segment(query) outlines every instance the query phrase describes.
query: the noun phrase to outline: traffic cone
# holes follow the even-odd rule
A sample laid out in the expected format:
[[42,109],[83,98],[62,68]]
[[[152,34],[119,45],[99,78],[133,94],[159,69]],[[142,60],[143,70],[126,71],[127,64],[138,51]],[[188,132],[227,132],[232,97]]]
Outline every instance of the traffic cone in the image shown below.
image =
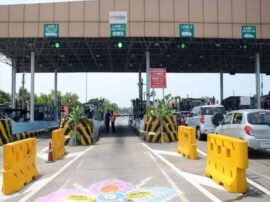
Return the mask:
[[51,140],[49,143],[49,147],[48,158],[47,162],[50,163],[50,162],[54,162],[53,157],[52,151]]

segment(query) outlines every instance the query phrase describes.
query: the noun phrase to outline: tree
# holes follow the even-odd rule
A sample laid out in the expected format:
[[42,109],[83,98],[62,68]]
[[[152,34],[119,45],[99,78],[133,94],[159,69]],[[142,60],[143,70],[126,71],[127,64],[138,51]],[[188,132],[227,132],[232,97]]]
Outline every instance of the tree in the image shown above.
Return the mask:
[[172,111],[173,111],[172,107],[168,105],[168,102],[171,98],[171,94],[167,94],[163,99],[156,99],[155,101],[156,107],[155,107],[148,105],[147,107],[147,111],[150,115],[154,116],[159,119],[161,127],[161,143],[163,143],[163,121],[166,116],[171,115],[172,115]]
[[69,109],[72,109],[78,107],[76,106],[81,106],[83,105],[79,102],[79,98],[77,94],[68,92],[67,94],[66,92],[66,94],[62,96],[61,100],[61,104],[65,106],[68,106]]
[[71,140],[73,145],[75,142],[75,147],[77,144],[77,127],[81,118],[82,118],[83,114],[83,112],[82,107],[77,105],[77,106],[72,108],[72,112],[68,115],[69,124],[72,129],[73,132]]
[[30,94],[27,90],[27,89],[20,87],[17,99],[17,108],[21,108],[24,109],[28,106],[26,104],[27,102],[30,103]]
[[11,95],[10,94],[5,92],[1,90],[0,91],[0,104],[10,104],[11,102]]
[[[37,103],[48,104],[52,104],[54,103],[54,99],[55,93],[54,95],[54,90],[50,90],[52,91],[48,94],[41,93],[40,96],[37,97]],[[59,103],[62,99],[61,92],[59,91],[57,91],[57,95],[58,101]]]

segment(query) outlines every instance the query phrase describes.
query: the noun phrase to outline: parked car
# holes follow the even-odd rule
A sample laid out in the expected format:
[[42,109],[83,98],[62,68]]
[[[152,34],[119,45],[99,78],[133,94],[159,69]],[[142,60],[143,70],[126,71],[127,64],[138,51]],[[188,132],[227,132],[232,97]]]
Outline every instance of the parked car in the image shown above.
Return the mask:
[[204,105],[202,106],[197,106],[193,108],[190,115],[186,120],[186,125],[192,127],[196,128],[196,135],[197,139],[201,140],[205,138],[207,134],[212,133],[214,133],[215,129],[224,118],[224,116],[226,113],[224,106],[220,105]]
[[186,125],[186,118],[190,115],[190,111],[178,111],[180,112],[175,112],[172,114],[176,115],[177,125],[177,126],[182,125]]
[[239,110],[230,112],[216,129],[215,132],[220,134],[237,138],[245,140],[248,142],[248,147],[254,149],[270,149],[270,110],[252,109],[248,109],[244,110]]

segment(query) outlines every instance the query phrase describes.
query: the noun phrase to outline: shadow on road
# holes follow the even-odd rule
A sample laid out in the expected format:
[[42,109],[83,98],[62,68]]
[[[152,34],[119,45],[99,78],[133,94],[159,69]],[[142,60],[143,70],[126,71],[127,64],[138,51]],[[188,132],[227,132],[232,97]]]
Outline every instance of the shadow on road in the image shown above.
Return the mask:
[[250,150],[248,154],[249,159],[270,159],[270,150]]

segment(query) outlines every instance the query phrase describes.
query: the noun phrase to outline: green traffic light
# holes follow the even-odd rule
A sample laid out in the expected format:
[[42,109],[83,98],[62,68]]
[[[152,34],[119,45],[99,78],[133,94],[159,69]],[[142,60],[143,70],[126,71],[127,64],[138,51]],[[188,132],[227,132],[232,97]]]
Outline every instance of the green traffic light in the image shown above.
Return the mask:
[[246,45],[245,43],[243,46],[244,49],[247,49],[248,47],[247,43]]
[[55,42],[54,46],[55,44],[55,48],[60,48],[60,43],[59,42]]
[[118,42],[117,46],[118,44],[118,48],[122,48],[123,46],[122,42]]
[[185,43],[181,43],[181,48],[184,49],[186,48],[186,44]]

